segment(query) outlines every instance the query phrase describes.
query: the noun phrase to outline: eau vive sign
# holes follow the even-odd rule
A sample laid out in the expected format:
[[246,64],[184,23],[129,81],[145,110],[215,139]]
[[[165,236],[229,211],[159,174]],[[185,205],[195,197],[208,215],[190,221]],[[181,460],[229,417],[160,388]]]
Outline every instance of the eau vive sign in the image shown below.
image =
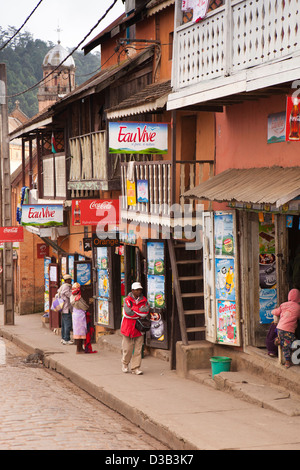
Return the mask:
[[163,123],[127,122],[109,122],[109,153],[131,153],[164,154],[168,152],[168,123]]

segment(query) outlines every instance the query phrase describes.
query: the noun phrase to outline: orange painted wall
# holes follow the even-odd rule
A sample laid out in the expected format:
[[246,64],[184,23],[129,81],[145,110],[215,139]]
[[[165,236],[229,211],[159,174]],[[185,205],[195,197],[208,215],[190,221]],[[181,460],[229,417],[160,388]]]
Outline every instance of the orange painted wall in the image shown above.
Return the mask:
[[286,142],[270,144],[267,143],[267,135],[268,115],[284,111],[286,106],[286,96],[281,95],[252,102],[248,101],[242,104],[227,107],[224,113],[216,113],[216,174],[217,174],[229,168],[241,168],[260,167],[277,165],[286,167],[299,166],[299,156],[300,144],[297,142]]

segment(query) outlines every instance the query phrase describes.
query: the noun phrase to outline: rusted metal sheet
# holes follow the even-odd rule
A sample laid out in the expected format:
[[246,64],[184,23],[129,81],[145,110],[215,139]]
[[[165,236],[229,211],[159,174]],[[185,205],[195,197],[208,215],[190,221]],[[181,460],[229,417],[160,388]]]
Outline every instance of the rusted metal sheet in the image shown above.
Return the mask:
[[255,204],[270,204],[279,207],[285,204],[300,195],[300,167],[294,167],[286,168],[276,166],[267,168],[229,169],[221,173],[183,194],[184,197],[202,199],[221,202],[232,201]]

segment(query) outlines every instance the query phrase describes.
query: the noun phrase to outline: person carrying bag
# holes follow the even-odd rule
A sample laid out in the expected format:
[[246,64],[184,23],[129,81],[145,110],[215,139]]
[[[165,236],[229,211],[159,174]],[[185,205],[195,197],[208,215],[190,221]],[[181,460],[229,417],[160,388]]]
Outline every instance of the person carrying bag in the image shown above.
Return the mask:
[[[132,374],[141,375],[144,373],[140,370],[142,355],[142,349],[144,341],[144,336],[146,329],[144,324],[143,328],[139,323],[145,322],[148,316],[150,309],[149,304],[145,296],[142,295],[143,286],[138,282],[134,282],[131,287],[131,291],[125,299],[124,304],[124,312],[121,327],[121,334],[123,335],[122,346],[122,371],[126,374],[129,370],[129,364],[130,362]],[[147,329],[150,329],[150,320],[148,323]]]

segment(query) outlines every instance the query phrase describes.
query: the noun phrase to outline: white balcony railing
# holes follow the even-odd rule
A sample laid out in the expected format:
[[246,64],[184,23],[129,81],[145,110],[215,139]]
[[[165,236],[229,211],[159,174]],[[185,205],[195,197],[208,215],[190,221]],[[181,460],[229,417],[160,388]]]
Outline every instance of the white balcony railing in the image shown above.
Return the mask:
[[172,84],[175,91],[178,91],[185,87],[198,84],[209,79],[229,76],[254,66],[264,65],[287,58],[295,56],[300,52],[300,0],[226,0],[224,5],[208,13],[207,17],[198,23],[191,23],[181,24],[182,13],[180,9],[181,0],[177,0],[176,17],[176,28],[174,38],[174,58]]

